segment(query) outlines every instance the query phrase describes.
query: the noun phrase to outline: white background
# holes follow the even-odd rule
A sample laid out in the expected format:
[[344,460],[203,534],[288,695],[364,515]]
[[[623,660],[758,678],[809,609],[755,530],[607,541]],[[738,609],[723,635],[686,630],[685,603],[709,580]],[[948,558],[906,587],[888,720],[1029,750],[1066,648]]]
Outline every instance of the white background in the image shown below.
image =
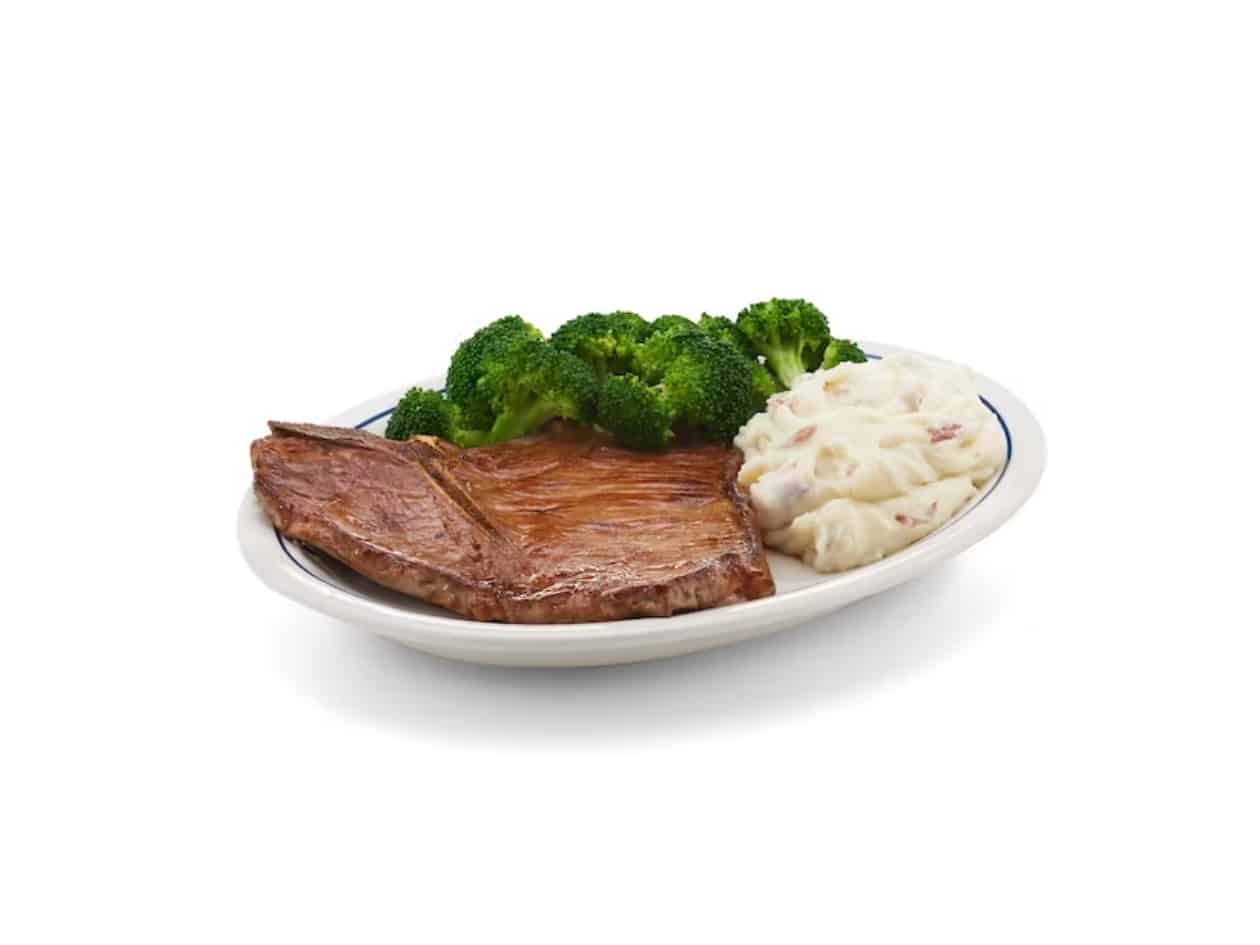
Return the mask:
[[[777,4],[58,3],[17,1],[0,12],[0,297],[4,328],[4,615],[0,937],[9,942],[710,942],[1254,942],[1258,940],[1257,437],[1254,326],[1260,311],[1260,41],[1254,4],[1156,2]],[[1000,533],[927,577],[796,632],[667,663],[575,672],[497,670],[438,662],[313,614],[264,590],[235,548],[235,511],[249,481],[246,446],[270,418],[318,420],[383,390],[441,371],[455,343],[479,324],[514,310],[548,329],[580,311],[725,312],[776,293],[814,299],[840,332],[965,360],[1024,397],[1047,429],[1051,464],[1038,494]]]

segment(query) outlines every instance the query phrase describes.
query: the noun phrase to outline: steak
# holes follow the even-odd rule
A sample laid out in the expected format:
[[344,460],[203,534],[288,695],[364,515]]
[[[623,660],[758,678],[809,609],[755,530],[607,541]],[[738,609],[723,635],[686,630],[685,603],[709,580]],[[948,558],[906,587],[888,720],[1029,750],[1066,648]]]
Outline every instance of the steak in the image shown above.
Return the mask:
[[742,457],[737,450],[715,446],[687,446],[656,454],[621,449],[601,434],[569,426],[491,447],[465,450],[431,437],[396,442],[360,430],[272,422],[272,434],[251,444],[255,494],[281,534],[320,550],[377,583],[477,620],[528,623],[556,623],[667,615],[772,595],[775,589],[751,505],[736,480]]

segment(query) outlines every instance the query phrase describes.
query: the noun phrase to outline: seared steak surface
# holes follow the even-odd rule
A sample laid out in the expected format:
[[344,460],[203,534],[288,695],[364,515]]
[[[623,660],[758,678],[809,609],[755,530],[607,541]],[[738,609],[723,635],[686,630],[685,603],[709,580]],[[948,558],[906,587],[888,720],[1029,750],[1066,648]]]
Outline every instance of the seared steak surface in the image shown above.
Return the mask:
[[771,595],[775,590],[752,509],[735,480],[742,459],[738,451],[714,446],[685,447],[654,455],[625,450],[588,431],[562,429],[492,447],[465,450],[429,437],[398,443],[358,430],[272,422],[272,434],[251,444],[255,494],[277,527],[286,536],[313,546],[380,584],[478,620],[532,623],[569,622],[666,615]]

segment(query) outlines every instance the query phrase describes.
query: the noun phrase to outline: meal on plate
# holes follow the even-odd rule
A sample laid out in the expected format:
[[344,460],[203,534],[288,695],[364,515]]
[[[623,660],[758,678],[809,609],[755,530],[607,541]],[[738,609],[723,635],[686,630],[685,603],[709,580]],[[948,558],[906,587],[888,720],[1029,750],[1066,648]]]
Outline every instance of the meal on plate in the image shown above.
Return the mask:
[[280,533],[331,556],[377,583],[480,621],[555,623],[666,615],[766,597],[775,591],[764,545],[801,558],[821,572],[867,565],[922,538],[953,517],[1003,463],[1003,435],[966,369],[904,354],[869,362],[858,344],[832,336],[827,316],[807,301],[773,299],[747,306],[737,317],[665,315],[650,322],[631,312],[579,315],[548,336],[517,315],[500,318],[466,339],[452,355],[443,390],[412,388],[397,402],[383,436],[357,430],[278,422],[251,447],[255,494]]

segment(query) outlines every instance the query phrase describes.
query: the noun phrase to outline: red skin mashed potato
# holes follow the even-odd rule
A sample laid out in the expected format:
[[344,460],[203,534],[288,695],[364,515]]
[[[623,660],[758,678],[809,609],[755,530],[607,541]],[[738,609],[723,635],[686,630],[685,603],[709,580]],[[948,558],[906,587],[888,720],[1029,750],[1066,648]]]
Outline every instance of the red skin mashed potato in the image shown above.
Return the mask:
[[930,534],[956,514],[1001,467],[1006,452],[998,420],[979,400],[973,375],[967,368],[908,354],[896,354],[877,361],[847,364],[801,376],[789,391],[772,396],[766,411],[750,419],[734,441],[746,457],[739,478],[748,489],[768,546],[800,558],[820,572],[837,572],[874,562]]

